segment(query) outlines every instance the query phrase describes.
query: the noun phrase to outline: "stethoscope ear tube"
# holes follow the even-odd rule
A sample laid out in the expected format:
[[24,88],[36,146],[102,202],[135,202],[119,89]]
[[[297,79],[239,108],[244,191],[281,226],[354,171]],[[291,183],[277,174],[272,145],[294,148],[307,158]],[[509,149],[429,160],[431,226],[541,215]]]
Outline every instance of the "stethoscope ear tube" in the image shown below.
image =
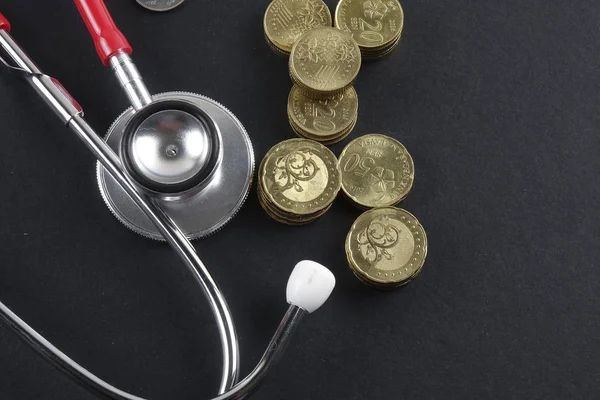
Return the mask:
[[75,3],[93,39],[98,55],[105,66],[110,64],[110,58],[116,54],[122,52],[129,55],[133,52],[129,43],[125,37],[115,24],[110,14],[103,1],[95,0],[75,0]]

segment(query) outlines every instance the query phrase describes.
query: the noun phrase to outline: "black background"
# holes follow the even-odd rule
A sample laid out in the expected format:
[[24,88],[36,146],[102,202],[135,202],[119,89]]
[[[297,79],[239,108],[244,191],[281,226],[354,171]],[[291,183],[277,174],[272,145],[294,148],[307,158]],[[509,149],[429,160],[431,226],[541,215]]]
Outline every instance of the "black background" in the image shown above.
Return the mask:
[[[359,122],[351,137],[374,131],[394,136],[409,148],[416,165],[416,185],[402,206],[416,215],[428,231],[429,255],[420,279],[400,290],[384,294],[361,285],[348,270],[342,245],[347,231],[359,212],[341,198],[319,222],[298,229],[275,223],[263,213],[253,192],[240,215],[218,234],[195,244],[228,298],[240,333],[243,374],[254,367],[286,307],[283,288],[296,261],[309,257],[332,268],[339,282],[330,302],[305,321],[280,367],[273,371],[257,399],[591,399],[600,397],[600,299],[598,185],[600,130],[598,23],[600,3],[594,0],[562,1],[538,0],[404,0],[405,26],[400,47],[389,57],[363,66],[356,85],[360,101]],[[67,354],[119,388],[153,399],[199,399],[215,393],[221,363],[215,327],[202,295],[168,246],[139,237],[119,224],[105,207],[96,189],[93,158],[17,74],[0,71],[0,190],[0,300]],[[258,161],[274,143],[293,137],[284,108],[290,85],[285,60],[270,52],[262,36],[262,15],[269,1],[188,0],[184,7],[165,14],[150,13],[129,0],[105,1],[134,48],[134,58],[151,91],[187,90],[213,97],[231,109],[245,125],[253,141]],[[102,133],[128,103],[108,69],[102,67],[72,1],[1,0],[0,10],[13,23],[13,35],[45,72],[58,78],[83,106],[90,124]],[[39,358],[4,325],[0,329],[0,399],[93,399],[88,394]],[[348,140],[333,147],[337,155]]]

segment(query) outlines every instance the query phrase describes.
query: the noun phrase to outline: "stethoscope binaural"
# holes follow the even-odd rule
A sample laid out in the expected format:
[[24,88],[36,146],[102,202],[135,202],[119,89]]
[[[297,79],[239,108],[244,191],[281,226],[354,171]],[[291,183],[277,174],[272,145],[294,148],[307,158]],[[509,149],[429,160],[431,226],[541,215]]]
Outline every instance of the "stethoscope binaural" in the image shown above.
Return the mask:
[[[251,142],[242,125],[230,111],[212,99],[187,92],[170,92],[151,96],[130,57],[131,47],[115,25],[102,0],[74,0],[95,42],[97,51],[103,63],[112,67],[132,106],[119,116],[110,128],[104,140],[86,123],[80,106],[56,79],[43,74],[11,36],[9,23],[0,13],[0,45],[9,57],[0,61],[8,67],[22,72],[37,92],[98,159],[97,176],[101,194],[108,207],[121,222],[134,231],[149,238],[167,241],[184,262],[206,296],[218,326],[222,348],[222,374],[217,399],[243,399],[251,394],[281,355],[292,333],[305,314],[315,311],[327,300],[335,284],[335,278],[328,269],[312,261],[302,261],[296,265],[289,279],[286,294],[289,307],[258,365],[249,375],[238,383],[239,365],[239,345],[231,313],[221,292],[189,241],[215,232],[221,228],[237,213],[248,195],[254,170],[254,157]],[[52,345],[0,302],[0,316],[25,340],[47,359],[95,394],[108,399],[142,399],[114,387],[89,372]]]

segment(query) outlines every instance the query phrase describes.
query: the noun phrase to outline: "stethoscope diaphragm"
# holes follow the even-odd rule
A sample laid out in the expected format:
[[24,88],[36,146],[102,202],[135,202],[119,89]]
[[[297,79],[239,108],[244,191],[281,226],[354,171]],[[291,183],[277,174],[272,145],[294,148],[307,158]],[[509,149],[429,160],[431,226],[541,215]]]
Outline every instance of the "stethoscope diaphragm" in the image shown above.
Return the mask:
[[[205,178],[191,187],[181,186],[183,190],[161,191],[156,187],[146,187],[152,196],[189,239],[195,239],[209,235],[217,231],[234,217],[246,200],[251,184],[254,170],[254,156],[251,142],[243,126],[231,112],[219,103],[205,96],[183,92],[170,92],[153,96],[154,102],[158,103],[172,101],[185,102],[203,111],[218,129],[219,144],[218,149],[219,155],[216,160],[205,162],[213,167]],[[97,175],[99,189],[106,204],[119,221],[132,230],[146,237],[158,240],[163,240],[155,226],[98,162]],[[124,140],[131,140],[130,135],[139,134],[140,130],[128,133],[128,128],[138,112],[130,108],[119,116],[109,129],[105,139],[108,145],[116,152],[123,152]],[[171,144],[167,142],[162,142],[162,152],[169,152]],[[218,139],[207,134],[207,143]],[[186,149],[177,149],[180,155]],[[143,124],[136,124],[143,129]],[[159,165],[164,168],[169,165]],[[134,169],[130,165],[128,170]]]

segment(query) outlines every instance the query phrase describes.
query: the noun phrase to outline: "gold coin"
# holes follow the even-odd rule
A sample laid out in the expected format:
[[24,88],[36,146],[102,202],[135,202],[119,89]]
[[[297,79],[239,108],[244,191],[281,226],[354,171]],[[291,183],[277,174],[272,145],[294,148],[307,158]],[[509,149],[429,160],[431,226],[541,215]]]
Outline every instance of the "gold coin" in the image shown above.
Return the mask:
[[315,29],[307,32],[301,36],[292,48],[289,62],[290,74],[294,82],[306,93],[311,97],[320,98],[331,97],[344,92],[353,82],[358,74],[361,64],[361,56],[359,48],[350,35],[335,28],[324,27]]
[[260,177],[262,188],[268,200],[278,208],[285,212],[300,216],[313,214],[326,208],[332,203],[341,187],[341,178],[337,159],[331,151],[321,144],[307,139],[289,139],[271,148],[265,157],[263,169]]
[[305,132],[298,126],[294,124],[290,116],[290,125],[294,131],[298,136],[317,141],[322,144],[326,146],[330,146],[343,140],[351,133],[355,126],[357,121],[355,118],[352,122],[351,125],[338,135],[326,138],[322,137],[318,138],[317,137],[313,137]]
[[346,132],[345,132],[340,136],[334,139],[327,141],[320,142],[326,146],[330,146],[335,144],[347,138],[347,136],[351,133],[355,126],[357,121],[355,120]]
[[268,198],[265,195],[259,180],[257,187],[257,191],[259,203],[266,213],[273,219],[278,222],[294,226],[307,224],[316,220],[326,213],[330,209],[331,205],[320,211],[309,215],[296,215],[289,213],[287,213],[277,208],[274,204],[270,203]]
[[350,142],[341,153],[339,161],[342,174],[342,191],[357,205],[368,208],[394,205],[404,199],[412,187],[414,180],[414,166],[412,158],[404,146],[393,138],[379,134],[369,134],[357,138]]
[[385,48],[388,44],[392,43],[400,37],[402,31],[404,20],[404,16],[402,8],[398,0],[340,0],[336,8],[335,15],[335,26],[341,30],[350,33],[361,49],[362,50],[368,50]]
[[[423,267],[420,267],[412,276],[405,280],[400,282],[386,283],[379,283],[365,279],[362,275],[358,273],[352,268],[351,269],[356,278],[366,285],[379,290],[392,290],[402,286],[406,285],[414,280],[419,276],[421,271],[422,271]],[[348,263],[350,266],[350,259],[347,255],[348,259]]]
[[263,26],[268,43],[285,54],[289,54],[294,43],[302,34],[312,29],[325,26],[330,27],[332,24],[332,18],[328,6],[321,0],[273,0],[268,7],[265,13],[263,21]]
[[273,204],[269,202],[262,189],[259,184],[258,191],[259,203],[269,216],[279,222],[285,223],[289,225],[301,225],[309,223],[319,218],[327,212],[331,206],[331,205],[322,210],[310,215],[294,215],[280,210]]
[[299,89],[297,85],[294,85],[289,93],[287,108],[290,121],[312,139],[317,140],[321,139],[328,140],[343,134],[356,118],[358,110],[358,98],[355,89],[351,86],[344,92],[337,95],[330,99],[319,100],[308,97]]
[[265,39],[268,45],[271,49],[274,52],[279,55],[284,57],[288,57],[289,55],[289,53],[284,51],[280,49],[274,44],[271,42],[269,38],[268,38],[265,33]]
[[377,51],[370,52],[362,51],[362,57],[363,61],[374,61],[386,56],[396,49],[398,42],[399,44],[400,38],[399,38],[389,46],[388,47],[381,50]]
[[379,287],[383,286],[392,287],[407,283],[412,279],[417,276],[423,266],[427,253],[427,236],[422,226],[412,214],[403,209],[391,207],[371,209],[359,216],[352,226],[347,236],[345,246],[350,267],[362,280]]

